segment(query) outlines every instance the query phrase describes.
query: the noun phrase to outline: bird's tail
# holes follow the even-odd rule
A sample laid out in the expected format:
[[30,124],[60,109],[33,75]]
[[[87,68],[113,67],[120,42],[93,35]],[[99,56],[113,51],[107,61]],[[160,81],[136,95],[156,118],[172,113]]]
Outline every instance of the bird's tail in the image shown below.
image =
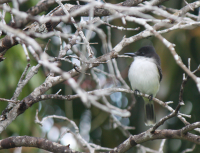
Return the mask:
[[145,125],[148,126],[153,126],[156,122],[156,118],[154,109],[154,105],[153,101],[149,101],[149,100],[150,99],[146,98],[143,97],[145,104],[144,103],[145,115]]

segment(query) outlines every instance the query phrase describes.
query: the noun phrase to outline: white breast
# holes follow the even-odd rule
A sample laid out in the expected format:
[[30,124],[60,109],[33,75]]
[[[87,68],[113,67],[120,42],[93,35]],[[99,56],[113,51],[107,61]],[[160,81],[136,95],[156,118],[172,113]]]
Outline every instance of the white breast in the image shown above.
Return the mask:
[[133,62],[130,67],[128,76],[133,90],[137,89],[138,90],[143,93],[151,95],[152,94],[154,98],[159,89],[159,73],[156,65],[153,60],[154,59],[143,57],[135,57]]

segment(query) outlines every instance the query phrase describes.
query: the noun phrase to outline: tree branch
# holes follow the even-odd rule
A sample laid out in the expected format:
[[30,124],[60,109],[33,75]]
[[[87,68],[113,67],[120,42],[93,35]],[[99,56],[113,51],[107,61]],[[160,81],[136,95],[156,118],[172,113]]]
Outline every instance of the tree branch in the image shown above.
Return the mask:
[[140,144],[150,140],[163,139],[177,139],[186,140],[194,143],[200,145],[200,136],[190,133],[184,133],[182,132],[190,131],[195,128],[196,128],[200,127],[200,123],[198,122],[196,122],[196,123],[188,125],[185,127],[181,129],[177,130],[163,129],[165,130],[157,130],[153,133],[150,132],[150,130],[148,130],[144,132],[137,135],[130,136],[130,137],[113,150],[108,153],[117,153],[121,152],[122,153],[127,151],[131,148],[137,145],[138,144]]
[[28,147],[34,147],[46,150],[47,151],[59,153],[80,153],[82,152],[74,151],[69,148],[71,146],[64,146],[55,142],[53,142],[43,138],[40,138],[28,136],[12,136],[14,137],[5,138],[7,139],[0,140],[0,149],[6,149],[18,147],[23,147],[21,146]]

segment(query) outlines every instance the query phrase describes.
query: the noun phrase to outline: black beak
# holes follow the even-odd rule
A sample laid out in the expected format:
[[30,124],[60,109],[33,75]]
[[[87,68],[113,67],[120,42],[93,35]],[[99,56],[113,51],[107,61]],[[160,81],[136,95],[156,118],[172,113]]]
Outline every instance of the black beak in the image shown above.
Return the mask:
[[127,55],[133,57],[137,55],[134,53],[124,53],[124,55]]

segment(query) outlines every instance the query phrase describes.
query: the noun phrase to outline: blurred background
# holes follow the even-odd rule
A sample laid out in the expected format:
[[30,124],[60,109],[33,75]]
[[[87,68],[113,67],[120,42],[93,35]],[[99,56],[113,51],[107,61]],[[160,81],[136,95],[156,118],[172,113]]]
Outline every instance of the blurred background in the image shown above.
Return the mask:
[[[85,108],[80,99],[76,99],[71,101],[48,100],[37,103],[27,110],[8,126],[6,130],[0,135],[0,140],[12,136],[22,136],[26,135],[46,138],[53,141],[57,141],[62,133],[68,130],[74,131],[73,126],[68,122],[56,119],[48,119],[42,127],[34,123],[36,111],[38,109],[40,119],[49,115],[58,115],[65,116],[74,121],[80,129],[80,133],[85,140],[105,147],[112,148],[117,146],[127,139],[121,132],[121,131],[112,124],[112,121],[108,114],[94,107],[90,109]],[[141,47],[145,45],[153,45],[161,58],[161,65],[163,73],[163,77],[157,98],[165,102],[170,101],[175,102],[169,105],[175,109],[178,103],[180,87],[182,82],[183,75],[183,71],[175,62],[169,50],[155,37],[151,37],[134,42],[126,47],[119,53],[132,52],[136,51]],[[5,55],[6,59],[0,63],[0,97],[10,99],[14,92],[20,77],[27,64],[26,58],[20,44],[11,48]],[[173,31],[163,34],[166,39],[172,43],[176,44],[175,48],[182,60],[184,64],[188,65],[188,58],[191,58],[191,70],[195,70],[198,66],[200,62],[200,27],[193,29],[186,29]],[[200,95],[193,80],[189,79],[185,86],[183,98],[185,105],[181,107],[180,113],[190,114],[193,118],[187,118],[188,122],[192,123],[200,120]],[[138,134],[148,129],[144,124],[143,119],[143,104],[137,102],[131,110],[131,118],[126,118],[116,117],[123,125],[134,126],[136,130],[130,130],[131,134]],[[28,95],[37,87],[42,84],[46,77],[43,68],[40,68],[38,74],[34,76],[24,88],[19,98],[19,101]],[[107,97],[110,103],[116,106],[124,109],[131,105],[133,100],[131,94],[116,92]],[[164,152],[169,153],[176,152],[180,152],[187,148],[193,148],[193,143],[182,140],[169,139],[165,141]],[[113,47],[121,41],[124,36],[129,37],[134,35],[145,29],[141,25],[139,31],[122,31],[115,29],[111,29],[111,42]],[[129,58],[118,58],[117,63],[122,76],[130,87],[127,76],[129,66],[133,60]],[[55,93],[62,88],[60,94],[65,95],[75,94],[65,81],[53,87],[46,94]],[[52,56],[57,56],[60,48],[60,43],[58,37],[52,37],[49,45],[47,53]],[[180,129],[185,125],[175,116],[159,128],[162,129]],[[61,143],[65,145],[70,144],[71,149],[82,150],[71,133],[67,133],[61,140]],[[101,56],[103,52],[101,41],[94,32],[90,42],[99,42],[91,46],[96,57]],[[90,75],[85,77],[80,86],[87,91],[95,90],[97,84]],[[101,83],[101,88],[114,87],[117,85],[112,80],[103,74],[95,72]],[[164,6],[179,9],[186,5],[182,0],[172,1],[173,0],[163,3]],[[170,113],[168,110],[155,103],[157,121],[161,118]],[[111,24],[121,26],[128,28],[135,28],[140,26],[128,21],[126,26],[123,25],[120,19],[112,20]],[[25,11],[36,4],[39,0],[30,0],[19,7],[21,11]],[[161,140],[156,140],[151,142],[143,143],[142,145],[158,150]],[[58,24],[67,33],[74,33],[76,29],[71,24],[67,25],[63,23]],[[35,153],[42,153],[46,151],[34,148],[27,148],[23,147],[21,152],[26,153],[26,152]],[[62,62],[61,68],[66,71],[70,70],[74,67],[66,62]],[[16,153],[22,149],[17,147],[16,149],[0,150],[0,153]],[[43,48],[47,45],[48,39],[35,39],[40,43]],[[106,71],[108,71],[107,64],[102,64],[96,68]],[[0,112],[2,112],[7,106],[7,102],[1,102]],[[139,148],[135,147],[128,152],[140,152]],[[108,32],[107,26],[100,26],[107,35]],[[31,67],[37,64],[32,56],[31,59]],[[6,22],[10,22],[10,15],[6,13]],[[200,148],[197,145],[193,152],[198,153]],[[53,5],[48,11],[40,14],[46,14],[57,5]],[[71,59],[73,63],[80,64],[78,60]],[[192,14],[198,15],[198,9],[197,8]],[[121,1],[107,1],[111,3],[118,3]],[[120,87],[120,82],[116,82],[118,87]],[[188,3],[194,2],[191,0],[187,0]],[[73,54],[70,50],[67,55]],[[81,44],[76,47],[82,48]],[[80,76],[74,78],[76,81]],[[196,76],[200,75],[199,71]],[[63,46],[67,45],[63,42]],[[9,3],[10,7],[13,4]],[[80,17],[75,20],[80,20]]]

